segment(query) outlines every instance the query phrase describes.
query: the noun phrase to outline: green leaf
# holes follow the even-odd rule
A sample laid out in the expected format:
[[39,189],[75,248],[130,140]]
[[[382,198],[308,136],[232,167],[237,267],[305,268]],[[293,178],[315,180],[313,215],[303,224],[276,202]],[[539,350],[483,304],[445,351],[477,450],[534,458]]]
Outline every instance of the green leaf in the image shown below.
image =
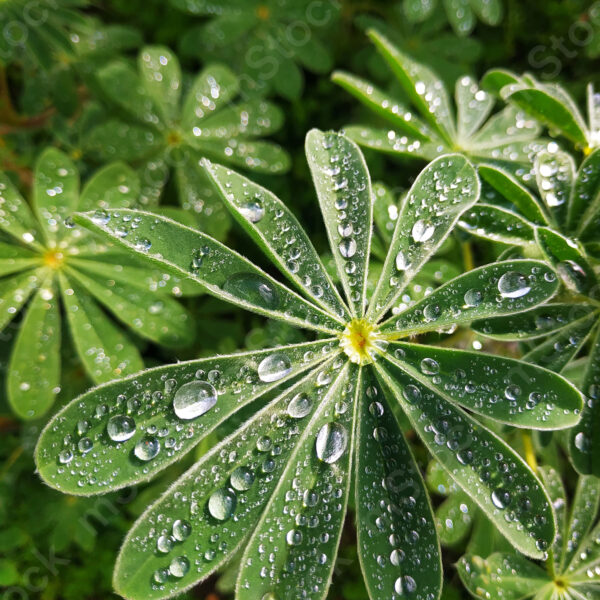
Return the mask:
[[475,16],[471,8],[468,0],[443,0],[448,20],[455,32],[459,36],[466,36],[472,31],[475,26],[476,22]]
[[500,243],[526,246],[532,244],[535,240],[534,226],[515,212],[492,205],[478,202],[474,207],[464,212],[460,218],[459,225],[472,235]]
[[367,33],[398,79],[407,95],[423,116],[439,133],[449,144],[455,138],[455,128],[450,100],[447,92],[438,76],[424,66],[414,61],[404,54],[385,37],[375,30],[371,29]]
[[520,79],[513,73],[505,69],[491,69],[486,72],[481,80],[481,87],[499,96],[502,88],[510,84],[516,84],[520,82]]
[[61,342],[60,317],[56,287],[51,274],[42,284],[28,307],[18,332],[9,363],[7,381],[8,398],[13,411],[23,419],[38,418],[50,408],[59,389],[60,377],[60,346]]
[[435,8],[436,4],[435,0],[403,0],[403,9],[408,21],[415,23],[421,22],[427,19],[432,13]]
[[[250,236],[278,267],[281,272],[317,304],[340,319],[341,324],[349,319],[349,313],[305,231],[287,206],[272,193],[248,179],[220,165],[204,161],[203,167],[215,186],[221,198],[235,218]],[[288,244],[290,239],[294,240],[292,245]]]
[[580,166],[568,209],[568,220],[567,225],[570,230],[574,230],[582,238],[594,239],[594,233],[597,229],[600,217],[600,147],[586,157]]
[[552,586],[552,581],[542,568],[521,556],[513,554],[494,553],[485,560],[478,556],[467,555],[462,557],[457,565],[459,575],[463,584],[476,598],[484,594],[486,598],[509,600],[519,600],[530,597],[543,590],[547,585],[551,592]]
[[[482,154],[487,150],[488,158],[515,161],[515,157],[509,155],[503,147],[510,143],[523,142],[533,142],[540,132],[540,126],[534,119],[530,118],[521,110],[513,106],[508,106],[488,119],[481,129],[476,133],[468,143],[468,147],[475,153]],[[524,156],[516,157],[522,162],[530,163],[532,151],[535,145],[530,146],[524,145],[523,147],[530,150],[524,152]],[[538,144],[540,150],[544,145]]]
[[41,280],[47,276],[47,271],[42,268],[34,271],[30,271],[1,279],[0,291],[0,331],[2,331],[10,321],[14,318],[33,292],[39,287]]
[[567,210],[576,174],[575,162],[571,155],[561,151],[551,152],[544,150],[536,155],[534,163],[537,185],[542,199],[545,203],[550,213],[554,215],[557,223],[562,224],[566,221]]
[[516,180],[512,175],[497,167],[489,165],[478,165],[478,171],[479,175],[506,199],[513,203],[523,215],[523,216],[537,224],[548,224],[549,222],[544,210],[530,191]]
[[306,154],[327,232],[332,253],[334,257],[340,279],[353,316],[363,316],[367,301],[366,291],[373,219],[373,206],[370,176],[363,156],[358,146],[343,135],[332,132],[322,132],[313,128],[306,136]]
[[[141,373],[101,385],[75,399],[56,415],[41,434],[36,451],[36,464],[42,478],[51,486],[72,494],[85,495],[101,493],[150,479],[158,472],[179,459],[228,418],[243,407],[324,360],[333,346],[330,340],[286,346],[282,348],[232,354],[190,361],[146,370]],[[155,436],[161,448],[154,458],[146,461],[139,459],[135,452],[136,446],[142,446],[147,436]],[[185,407],[185,399],[198,400],[202,403],[192,412],[178,411],[183,417],[178,417],[173,408],[176,397],[178,405]],[[117,432],[121,431],[123,441],[114,441],[107,431],[109,420]],[[87,460],[80,448],[86,449],[90,441],[93,446]],[[134,434],[125,440],[132,429]]]
[[112,119],[98,125],[88,134],[84,144],[87,150],[105,160],[116,160],[135,161],[152,156],[161,149],[163,142],[162,137],[146,126],[133,123],[127,123],[114,119]]
[[430,501],[421,475],[387,398],[370,370],[363,369],[359,405],[357,409],[355,455],[354,467],[357,520],[358,552],[365,581],[372,599],[393,597],[416,590],[424,597],[438,598],[442,582],[442,569],[439,546]]
[[464,76],[456,81],[455,92],[455,96],[457,108],[457,117],[458,139],[466,141],[470,139],[485,121],[489,115],[494,105],[494,98],[484,90],[480,89],[476,81],[469,76]]
[[299,326],[334,333],[339,330],[339,322],[311,304],[265,273],[245,258],[205,234],[191,229],[169,219],[141,211],[121,210],[116,211],[104,211],[100,216],[95,213],[86,213],[75,217],[80,223],[141,256],[145,256],[161,268],[180,277],[190,277],[204,287],[207,293],[263,315]]
[[11,181],[4,173],[0,173],[0,229],[15,239],[19,241],[35,248],[40,249],[43,242],[33,213]]
[[101,281],[89,277],[77,269],[69,268],[67,272],[68,276],[76,281],[102,305],[115,315],[119,319],[139,335],[157,343],[172,347],[179,347],[188,345],[193,341],[195,333],[194,328],[190,325],[191,317],[178,301],[164,295],[157,296],[143,291],[138,287],[122,282],[117,283],[110,279]]
[[380,279],[371,299],[367,316],[373,318],[381,318],[401,295],[407,285],[445,240],[463,212],[472,206],[479,199],[480,188],[479,181],[474,169],[468,160],[460,155],[454,154],[440,157],[429,164],[419,175],[402,202],[392,240]]
[[3,277],[26,270],[39,265],[40,259],[39,255],[26,248],[15,244],[0,242],[0,277]]
[[378,88],[368,81],[343,71],[336,71],[332,74],[331,79],[355,97],[364,105],[387,120],[403,133],[417,139],[427,140],[431,138],[431,132],[404,104]]
[[35,166],[35,177],[33,193],[33,207],[43,230],[45,239],[53,248],[65,234],[64,221],[76,210],[79,197],[79,176],[76,167],[68,156],[55,148],[47,148],[38,159]]
[[154,100],[166,119],[171,121],[177,117],[179,108],[179,100],[181,93],[181,83],[182,75],[178,59],[168,48],[161,46],[146,46],[141,49],[138,59],[138,66],[142,81],[148,93]]
[[585,256],[585,252],[577,241],[566,238],[554,230],[544,227],[539,227],[535,230],[538,244],[550,263],[554,265],[564,285],[572,292],[589,295],[598,287],[598,280],[592,267]]
[[445,546],[455,546],[465,539],[471,528],[473,521],[473,517],[477,513],[477,509],[471,503],[468,495],[461,490],[453,494],[437,507],[435,516],[441,543]]
[[393,343],[388,347],[397,359],[401,360],[404,368],[408,366],[424,380],[430,389],[477,414],[513,426],[534,429],[563,429],[575,425],[579,420],[583,402],[581,394],[574,386],[561,376],[539,367],[519,360],[476,352],[406,343]]
[[[315,385],[320,372],[329,380],[336,374],[329,363],[319,371],[315,370],[264,408],[232,435],[208,452],[138,519],[126,538],[117,561],[114,579],[115,591],[128,598],[162,598],[179,593],[210,575],[240,548],[255,529],[260,516],[280,481],[285,481],[282,475],[312,415],[318,411],[329,387]],[[175,533],[172,550],[164,554],[158,547],[164,548],[162,536],[169,538]],[[182,524],[187,536],[182,535]],[[197,548],[203,550],[199,556]]]
[[587,146],[587,139],[585,125],[578,111],[573,111],[573,107],[567,104],[564,96],[556,93],[556,89],[546,85],[538,87],[531,87],[523,83],[509,84],[501,90],[501,95],[505,100],[513,103],[550,128],[559,131],[576,145],[582,147]]
[[561,572],[560,565],[562,558],[563,548],[563,544],[567,534],[567,497],[564,485],[559,472],[551,467],[542,466],[538,470],[538,474],[548,493],[554,510],[557,524],[557,534],[550,550],[549,564],[554,570],[555,574]]
[[97,384],[140,371],[144,366],[140,355],[136,347],[118,327],[114,324],[88,295],[84,289],[76,285],[61,274],[59,280],[64,306],[74,343],[81,360],[92,380]]
[[503,15],[503,5],[501,0],[470,0],[470,4],[473,10],[482,21],[489,25],[493,26],[497,25],[501,22]]
[[599,414],[600,406],[600,326],[596,328],[582,387],[586,400],[580,423],[572,430],[570,439],[569,452],[573,464],[579,473],[586,475],[594,475],[600,478],[600,465],[596,459],[600,450],[600,436],[599,432],[600,422]]
[[546,304],[524,312],[502,317],[479,320],[471,323],[471,329],[489,338],[508,341],[526,339],[534,339],[554,333],[568,327],[574,322],[591,314],[595,309],[591,306],[583,304],[557,304]]
[[543,262],[525,259],[499,262],[484,266],[465,273],[443,285],[421,300],[405,309],[382,324],[381,331],[391,333],[395,331],[397,336],[406,336],[426,331],[437,330],[484,318],[508,315],[521,312],[534,307],[549,299],[557,291],[558,283],[555,273]]
[[139,176],[127,165],[121,162],[115,162],[101,168],[87,181],[82,190],[77,207],[78,211],[86,211],[98,209],[117,208],[125,208],[135,206],[139,200],[140,190]]
[[[309,422],[305,424],[293,450],[245,549],[236,587],[238,600],[252,600],[272,594],[276,598],[308,596],[311,600],[321,600],[326,597],[331,578],[346,512],[350,485],[350,475],[354,441],[353,424],[362,388],[358,367],[347,362],[345,367],[335,379],[312,414]],[[294,572],[294,565],[303,565],[299,573]],[[305,578],[310,574],[311,583]]]
[[426,447],[479,507],[513,546],[525,555],[542,559],[555,536],[555,520],[549,500],[544,489],[524,460],[504,442],[430,386],[429,380],[411,370],[410,374],[406,372],[404,363],[398,363],[389,355],[385,355],[385,363],[376,363],[378,375],[391,390]]

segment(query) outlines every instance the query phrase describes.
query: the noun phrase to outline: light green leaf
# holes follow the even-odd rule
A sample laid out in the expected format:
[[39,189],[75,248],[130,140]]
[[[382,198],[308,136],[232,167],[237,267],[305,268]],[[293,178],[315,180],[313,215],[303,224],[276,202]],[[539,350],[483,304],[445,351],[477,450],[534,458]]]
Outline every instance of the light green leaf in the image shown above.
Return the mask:
[[14,318],[33,292],[38,288],[42,280],[46,279],[47,271],[42,268],[34,271],[30,271],[9,277],[3,278],[0,282],[0,332]]
[[181,91],[181,70],[178,59],[168,48],[161,46],[146,46],[141,49],[138,59],[138,67],[142,81],[148,93],[154,100],[166,120],[173,121],[178,115],[178,108]]
[[469,0],[443,0],[448,20],[457,35],[462,36],[468,35],[473,29],[476,23],[475,15],[471,9],[469,2]]
[[33,213],[11,181],[4,173],[0,173],[0,229],[12,237],[23,243],[38,249],[40,248],[43,242]]
[[396,129],[412,138],[426,140],[431,138],[432,133],[404,104],[378,88],[368,81],[351,74],[341,71],[336,71],[332,74],[331,79],[355,97],[363,104],[395,125]]
[[7,381],[8,399],[13,411],[23,419],[31,419],[38,418],[50,408],[59,389],[60,377],[60,346],[61,342],[60,317],[56,287],[51,274],[44,281],[29,305],[19,329],[9,363]]
[[[184,362],[146,370],[141,373],[101,385],[75,399],[58,413],[41,434],[36,451],[36,464],[42,478],[51,486],[72,494],[85,495],[101,493],[150,479],[158,472],[179,459],[219,425],[243,407],[324,360],[333,348],[330,340],[286,346],[282,348],[232,354]],[[152,436],[159,442],[159,452],[152,460],[139,459],[135,449],[138,445],[145,451],[144,440]],[[80,448],[86,449],[91,442],[92,448],[87,460]],[[175,414],[174,403],[176,398],[179,415]],[[112,439],[108,431],[109,421],[111,425]]]
[[497,25],[501,22],[503,15],[503,7],[502,0],[470,0],[470,4],[473,10],[482,21],[489,25],[493,26]]
[[585,252],[578,242],[565,237],[553,230],[545,227],[539,227],[535,230],[538,244],[550,263],[554,265],[564,285],[573,293],[591,294],[598,287],[598,280],[592,267],[585,256]]
[[14,244],[8,244],[0,241],[0,277],[2,277],[23,271],[39,265],[40,259],[39,255],[24,247]]
[[503,441],[430,386],[429,380],[411,370],[410,375],[406,372],[404,363],[397,363],[386,353],[384,363],[376,363],[378,375],[392,391],[416,431],[427,448],[515,548],[527,556],[542,558],[555,537],[555,521],[551,506],[545,490],[522,458]]
[[551,334],[570,326],[574,322],[591,314],[595,309],[591,306],[583,304],[546,304],[524,312],[497,318],[490,318],[471,322],[471,329],[489,338],[508,341],[512,340],[533,339]]
[[550,550],[549,555],[548,564],[553,568],[555,574],[560,573],[560,566],[563,550],[563,543],[567,534],[567,497],[563,482],[560,473],[552,467],[543,466],[538,469],[538,474],[549,495],[555,514],[557,525],[557,534]]
[[472,206],[479,199],[480,185],[474,169],[468,160],[460,155],[454,154],[440,157],[429,164],[419,175],[402,202],[392,240],[381,275],[367,312],[367,316],[373,318],[381,318],[401,295],[407,285],[445,240],[463,212]]
[[76,285],[61,274],[59,280],[62,297],[72,337],[79,356],[89,375],[96,384],[108,381],[140,371],[144,365],[136,346],[127,337],[106,315],[88,295],[86,290]]
[[76,216],[80,223],[141,256],[146,256],[155,264],[180,277],[190,277],[204,287],[208,293],[263,315],[303,327],[334,333],[339,330],[339,322],[311,304],[265,273],[245,258],[208,236],[169,219],[141,211],[120,210],[116,211],[105,211],[100,217],[94,212]]
[[425,331],[438,330],[479,319],[514,314],[534,307],[549,299],[557,291],[558,283],[555,273],[543,262],[525,259],[499,262],[484,266],[465,273],[441,286],[424,298],[383,323],[381,328],[382,332],[397,332],[397,336],[405,336]]
[[[206,172],[213,182],[221,198],[238,222],[277,266],[284,275],[317,304],[337,317],[342,324],[349,319],[349,313],[310,240],[304,230],[288,207],[271,192],[248,179],[222,166],[205,161],[203,165]],[[290,239],[294,240],[292,245],[288,244]]]
[[429,17],[435,8],[436,4],[436,0],[403,0],[403,9],[407,19],[411,22],[415,23],[424,21]]
[[160,150],[163,144],[163,139],[160,134],[146,126],[133,123],[126,123],[122,121],[111,119],[95,127],[88,135],[85,141],[85,146],[88,151],[106,160],[121,160],[130,161],[139,160],[153,156]]
[[64,222],[77,208],[79,196],[79,176],[76,167],[68,156],[55,148],[47,148],[38,159],[35,166],[35,178],[33,192],[33,207],[43,230],[44,236],[49,244],[54,247],[67,231],[64,227]]
[[357,519],[358,551],[362,570],[371,600],[389,598],[416,590],[423,597],[438,598],[442,582],[442,565],[431,505],[423,480],[407,443],[390,406],[390,402],[370,370],[364,370],[356,423],[356,454],[354,467]]
[[492,165],[478,165],[478,171],[479,175],[506,199],[513,203],[523,215],[523,216],[537,224],[548,224],[549,222],[544,210],[540,205],[534,195],[511,175],[505,171]]
[[473,521],[473,517],[477,513],[477,509],[471,503],[468,495],[460,489],[449,497],[441,504],[438,507],[435,514],[436,521],[441,543],[445,546],[453,546],[458,544],[465,539],[471,528]]
[[458,139],[467,141],[476,132],[485,121],[489,115],[494,105],[494,98],[484,90],[480,89],[476,81],[469,76],[464,76],[456,81],[455,92],[455,96],[457,108],[457,117]]
[[[318,371],[313,372],[277,398],[244,424],[241,428],[206,454],[139,518],[126,538],[117,561],[114,582],[117,593],[131,599],[164,598],[181,592],[210,575],[240,548],[255,529],[259,518],[282,477],[283,472],[311,417],[319,408],[329,386],[317,386]],[[320,372],[329,380],[335,373],[330,362]],[[165,548],[163,535],[168,540],[173,536],[172,549],[164,553],[157,548]],[[199,556],[197,548],[203,550]]]
[[521,110],[513,106],[509,106],[493,115],[473,137],[468,143],[469,147],[474,151],[489,150],[490,158],[503,158],[501,147],[509,143],[533,141],[540,133],[541,127],[534,119],[530,118]]
[[138,203],[140,194],[140,184],[138,175],[127,165],[121,162],[116,162],[100,168],[86,183],[83,187],[77,207],[78,211],[86,211],[99,209],[132,207]]
[[388,348],[403,365],[412,369],[411,373],[417,373],[430,389],[477,414],[512,426],[543,430],[562,429],[575,425],[579,420],[583,402],[581,394],[574,386],[561,376],[539,367],[519,360],[476,352],[406,343],[392,343]]
[[600,217],[600,147],[586,157],[579,169],[569,204],[567,225],[570,230],[574,230],[582,238],[594,239],[594,234],[597,230]]
[[464,212],[460,218],[459,225],[472,235],[500,243],[526,246],[534,243],[535,239],[534,225],[518,215],[518,213],[492,205],[478,202],[474,207]]
[[571,431],[569,451],[572,462],[578,472],[584,475],[594,475],[600,478],[600,465],[597,459],[600,451],[600,435],[599,431],[600,423],[599,413],[600,409],[600,327],[597,327],[594,336],[582,387],[582,391],[587,398],[580,423]]
[[514,554],[494,553],[485,560],[478,556],[467,555],[462,557],[457,565],[460,578],[463,584],[476,598],[482,595],[493,600],[519,600],[530,597],[548,587],[551,593],[553,587],[551,579],[542,568],[521,556]]
[[512,72],[505,69],[489,69],[484,75],[480,82],[482,87],[488,91],[497,95],[499,95],[502,88],[510,84],[517,84],[522,80]]
[[156,296],[143,291],[138,287],[122,282],[117,283],[110,279],[103,281],[89,277],[77,269],[68,268],[67,274],[81,285],[117,318],[124,323],[139,335],[160,344],[172,347],[179,347],[189,345],[194,338],[195,332],[191,322],[191,318],[179,302],[165,295]]
[[455,138],[455,128],[450,100],[446,90],[440,78],[426,67],[414,61],[402,52],[380,33],[372,29],[367,33],[398,79],[408,96],[423,116],[439,133],[449,144]]
[[362,317],[367,302],[366,291],[373,219],[373,203],[370,176],[363,156],[359,148],[345,136],[334,132],[322,132],[313,128],[306,136],[306,154],[327,231],[330,245],[346,297],[353,315]]
[[537,185],[542,199],[545,203],[550,213],[554,215],[556,222],[562,225],[566,221],[567,209],[570,199],[576,174],[575,162],[571,155],[561,151],[551,152],[544,150],[536,155],[534,163]]
[[[276,598],[294,598],[305,596],[307,600],[323,600],[327,595],[346,512],[350,485],[351,460],[353,455],[353,424],[362,384],[357,366],[347,362],[345,367],[335,379],[304,426],[294,448],[247,545],[242,558],[242,567],[238,576],[236,596],[238,600],[254,600],[271,594]],[[295,574],[293,565],[302,565],[301,571]]]

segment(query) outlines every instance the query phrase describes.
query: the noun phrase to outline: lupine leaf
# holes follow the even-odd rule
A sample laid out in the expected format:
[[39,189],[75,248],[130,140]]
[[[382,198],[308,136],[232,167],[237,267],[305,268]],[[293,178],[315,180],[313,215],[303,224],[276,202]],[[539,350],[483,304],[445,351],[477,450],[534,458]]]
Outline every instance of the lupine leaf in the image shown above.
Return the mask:
[[381,34],[375,30],[369,30],[368,34],[385,60],[389,64],[408,96],[424,117],[441,135],[448,143],[454,138],[455,128],[450,99],[440,79],[426,67],[415,62],[403,53]]
[[[503,441],[429,386],[429,381],[414,371],[407,374],[404,363],[397,363],[386,353],[385,364],[377,363],[378,374],[393,393],[427,448],[480,508],[514,547],[527,556],[542,558],[555,537],[555,522],[551,506],[545,490],[524,461]],[[505,519],[509,510],[512,519]]]
[[79,178],[77,169],[69,157],[55,148],[49,148],[42,153],[36,163],[33,196],[33,204],[34,210],[43,229],[45,238],[51,246],[55,246],[62,236],[60,232],[66,231],[62,226],[66,218],[71,216],[77,208],[79,193]]
[[439,597],[442,581],[442,569],[439,548],[431,506],[423,480],[388,400],[371,371],[363,369],[363,378],[356,424],[355,462],[354,466],[357,519],[358,552],[365,581],[371,600],[416,592],[422,597]]
[[127,123],[114,119],[110,119],[94,128],[89,134],[85,142],[85,146],[88,151],[96,154],[100,157],[107,160],[123,160],[130,161],[143,159],[153,155],[159,150],[162,144],[162,137],[147,127],[133,123]]
[[447,546],[453,546],[464,540],[472,526],[474,514],[478,511],[474,506],[470,506],[471,503],[468,495],[460,489],[448,497],[438,507],[435,515],[438,532],[442,545]]
[[508,106],[492,116],[474,136],[469,142],[469,147],[480,150],[487,149],[490,153],[490,158],[502,158],[501,147],[506,144],[520,142],[529,142],[534,140],[540,132],[540,126],[535,120],[530,118],[521,110],[513,106]]
[[[326,598],[345,517],[350,485],[350,472],[353,453],[353,425],[361,384],[357,366],[347,363],[320,401],[309,422],[304,424],[302,432],[272,493],[244,553],[237,583],[236,597],[240,600],[252,600],[268,596],[297,598],[303,595],[309,600],[321,600]],[[295,565],[302,565],[298,572]]]
[[457,109],[457,130],[459,140],[468,140],[480,127],[488,117],[494,104],[494,100],[492,96],[485,91],[480,89],[476,81],[469,76],[465,76],[456,81],[455,94]]
[[491,26],[498,25],[502,19],[503,13],[503,5],[501,0],[470,0],[470,4],[473,10],[482,21]]
[[555,216],[556,222],[562,225],[566,219],[568,206],[576,174],[574,160],[568,153],[560,151],[552,152],[546,150],[538,153],[535,157],[534,166],[538,188],[542,199],[548,208],[549,212]]
[[15,244],[8,244],[0,241],[0,277],[2,277],[31,268],[39,264],[39,255],[33,252],[29,249]]
[[[40,437],[36,451],[37,467],[42,477],[49,485],[72,494],[96,494],[150,479],[159,471],[180,458],[216,427],[241,408],[325,359],[324,349],[332,349],[330,340],[289,346],[284,348],[240,353],[196,360],[150,369],[138,374],[104,384],[75,399],[58,413],[50,422]],[[160,445],[160,450],[154,458],[147,461],[140,460],[135,453],[135,447],[148,437],[153,435]],[[93,446],[88,456],[95,459],[92,464],[80,450],[81,439],[89,440]],[[123,441],[114,441],[107,430],[109,421],[113,423],[111,435]],[[184,417],[178,417],[174,410],[174,402],[177,397],[178,412]],[[81,444],[85,451],[89,442]],[[186,413],[186,404],[192,406]]]
[[107,316],[89,296],[84,289],[76,285],[61,274],[59,280],[65,311],[69,324],[72,337],[80,358],[92,380],[97,384],[135,373],[143,369],[144,364],[136,347],[127,337]]
[[330,245],[352,314],[362,317],[367,303],[366,290],[373,218],[373,206],[370,176],[363,156],[359,148],[347,138],[334,132],[323,132],[313,129],[306,136],[306,153],[327,231]]
[[[312,414],[317,411],[329,385],[315,386],[318,372],[314,371],[274,400],[239,429],[205,455],[138,519],[126,538],[117,562],[114,580],[116,591],[127,598],[164,598],[179,593],[205,578],[238,550],[254,529],[259,518],[282,477],[285,468]],[[158,550],[160,536],[169,538],[174,535],[172,550],[165,553]],[[298,394],[305,395],[308,402],[301,402],[304,409],[297,413],[294,399]],[[183,521],[189,536],[178,535],[177,521]],[[332,377],[330,362],[323,367],[328,379]],[[196,548],[202,548],[199,564],[195,564]]]
[[82,190],[77,207],[78,211],[86,211],[105,208],[125,208],[134,206],[138,202],[140,194],[140,184],[138,175],[126,164],[119,162],[115,162],[101,168],[87,181]]
[[25,420],[39,417],[49,409],[59,389],[60,375],[60,314],[56,286],[50,274],[42,284],[29,305],[19,329],[9,363],[7,380],[8,398],[14,412]]
[[584,304],[561,304],[557,303],[539,306],[531,310],[503,317],[492,318],[471,322],[471,329],[491,339],[506,340],[533,339],[548,335],[570,326],[572,322],[589,315],[594,311],[594,307]]
[[[222,166],[205,161],[203,166],[215,185],[221,197],[237,220],[261,248],[278,266],[280,271],[315,302],[338,317],[349,320],[349,314],[337,290],[328,275],[312,243],[292,212],[272,193],[248,179]],[[290,238],[295,241],[290,245]]]
[[[139,211],[104,211],[100,216],[96,213],[87,213],[76,218],[87,227],[131,250],[135,250],[140,256],[146,256],[157,265],[180,277],[190,277],[203,286],[208,293],[263,315],[295,324],[328,332],[336,332],[339,328],[338,322],[273,279],[245,258],[204,234],[179,224],[167,218]],[[131,228],[133,218],[137,227]]]
[[469,0],[442,0],[444,4],[447,16],[450,23],[457,35],[462,36],[468,35],[474,28],[476,21],[475,16],[470,6]]
[[[600,149],[597,149],[584,160],[579,169],[569,208],[569,219],[568,226],[577,231],[579,236],[585,239],[594,237],[594,233],[597,229],[600,217],[600,195],[598,191],[600,184]],[[582,217],[580,211],[584,211]]]
[[514,314],[536,306],[549,299],[557,290],[558,282],[554,273],[544,262],[524,259],[505,261],[483,266],[463,274],[436,289],[432,293],[382,324],[382,331],[404,336],[424,331],[430,331],[484,318]]
[[458,224],[472,235],[496,242],[513,245],[528,245],[535,241],[534,226],[515,212],[492,205],[479,203],[463,213]]
[[41,268],[36,270],[18,274],[11,277],[7,277],[0,280],[2,284],[0,287],[0,332],[18,314],[19,310],[25,303],[33,292],[38,288],[40,281],[46,277],[47,273],[45,269]]
[[557,470],[551,467],[542,466],[538,470],[538,474],[548,493],[553,507],[557,525],[557,534],[549,552],[550,556],[548,560],[553,568],[555,573],[559,573],[563,550],[563,543],[568,532],[567,531],[567,497],[564,485],[560,475]]
[[480,191],[479,182],[474,169],[467,159],[459,155],[445,155],[434,160],[420,173],[402,203],[392,240],[379,282],[371,299],[367,313],[367,317],[380,318],[400,296],[405,287],[447,237],[462,213],[477,201]]
[[163,113],[165,118],[171,120],[176,117],[181,91],[181,71],[178,59],[168,48],[160,46],[147,46],[142,48],[138,60],[138,67],[144,85],[150,96],[152,96],[158,107]]
[[600,422],[599,414],[600,410],[600,327],[597,327],[592,344],[592,348],[589,356],[582,387],[586,400],[580,423],[572,429],[569,450],[574,467],[583,475],[594,475],[600,478],[600,466],[596,458],[600,449],[600,436],[599,432]]
[[525,362],[504,357],[455,349],[450,349],[407,343],[393,343],[388,347],[400,361],[426,377],[429,387],[450,398],[456,403],[479,415],[514,426],[535,429],[561,429],[570,427],[577,423],[582,406],[582,395],[573,385],[559,375]]

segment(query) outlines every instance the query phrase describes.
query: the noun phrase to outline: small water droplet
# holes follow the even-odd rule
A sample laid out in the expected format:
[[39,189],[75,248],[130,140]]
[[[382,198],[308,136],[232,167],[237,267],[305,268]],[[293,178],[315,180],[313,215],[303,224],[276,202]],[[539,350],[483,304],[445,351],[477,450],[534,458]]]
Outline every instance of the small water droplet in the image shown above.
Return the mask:
[[312,406],[312,401],[306,394],[299,393],[294,396],[287,407],[287,411],[290,416],[294,418],[302,418],[306,416],[311,412]]
[[152,459],[157,456],[160,450],[160,443],[157,438],[152,436],[148,436],[139,441],[136,445],[134,449],[134,453],[137,458],[143,461],[148,461]]
[[238,491],[246,491],[250,489],[254,483],[255,477],[254,473],[250,469],[246,467],[240,466],[235,469],[232,473],[230,477],[230,481],[233,488]]
[[504,298],[510,298],[512,299],[519,298],[527,294],[531,289],[526,277],[522,274],[514,271],[508,271],[502,275],[498,281],[497,286],[501,296]]
[[136,433],[136,425],[134,419],[128,416],[122,415],[115,415],[108,420],[107,427],[107,433],[111,440],[118,442],[123,442],[131,438]]

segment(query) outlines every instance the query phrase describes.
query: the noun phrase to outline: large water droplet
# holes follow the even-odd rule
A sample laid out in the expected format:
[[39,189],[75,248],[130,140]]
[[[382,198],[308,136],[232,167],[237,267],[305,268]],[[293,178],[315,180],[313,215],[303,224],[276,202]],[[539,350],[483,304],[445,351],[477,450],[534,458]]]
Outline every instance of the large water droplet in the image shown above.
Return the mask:
[[253,200],[244,204],[239,207],[239,211],[242,215],[244,217],[253,223],[259,222],[264,216],[265,212],[263,207],[259,200]]
[[157,538],[157,550],[162,553],[167,553],[171,551],[173,547],[173,540],[170,536],[162,535]]
[[157,456],[160,450],[160,443],[157,438],[152,436],[148,436],[141,440],[137,443],[134,449],[134,453],[137,458],[143,461],[148,461],[152,459]]
[[344,426],[338,423],[331,422],[322,426],[316,438],[316,452],[319,459],[329,464],[332,464],[339,460],[346,450],[348,439],[348,435]]
[[395,262],[396,268],[399,271],[404,271],[408,269],[410,265],[406,256],[406,255],[401,251],[400,250],[396,256]]
[[292,546],[296,546],[301,544],[303,537],[301,531],[293,529],[287,532],[286,539],[288,545]]
[[356,241],[352,238],[345,238],[340,242],[338,247],[340,252],[341,256],[345,258],[351,258],[356,253],[357,247]]
[[574,442],[575,447],[580,451],[584,453],[588,453],[590,448],[590,444],[589,439],[584,432],[580,432],[575,435]]
[[492,492],[491,496],[492,504],[499,509],[503,509],[507,508],[511,501],[511,496],[509,491],[502,488],[498,488]]
[[204,381],[192,381],[181,386],[177,391],[173,400],[173,406],[175,414],[181,419],[187,420],[194,419],[204,414],[214,407],[217,401],[217,392],[213,385]]
[[190,523],[184,520],[178,519],[173,522],[173,535],[174,539],[181,542],[188,538],[191,533],[192,529]]
[[223,521],[228,520],[234,514],[237,503],[237,498],[233,490],[222,488],[215,491],[210,497],[208,503],[208,509],[211,516],[218,520]]
[[396,593],[402,595],[406,594],[410,594],[416,591],[417,587],[416,581],[410,575],[405,575],[398,578],[395,583],[394,588]]
[[429,240],[433,235],[435,231],[435,227],[421,219],[415,222],[412,229],[411,234],[415,242],[421,243]]
[[188,559],[184,556],[180,556],[173,559],[170,564],[169,571],[171,575],[177,578],[182,578],[188,572],[190,568],[190,564]]
[[304,394],[300,393],[293,397],[288,406],[287,411],[290,416],[294,418],[302,418],[306,416],[311,412],[312,406],[312,400]]
[[468,307],[476,307],[480,305],[483,299],[483,295],[481,291],[476,289],[470,289],[465,293],[464,298],[465,305]]
[[107,427],[107,433],[111,440],[118,442],[123,442],[131,438],[135,434],[136,426],[134,419],[128,416],[120,415],[115,415],[108,420]]
[[288,357],[284,354],[280,353],[276,353],[268,356],[261,361],[258,367],[258,375],[261,381],[269,383],[280,380],[291,372],[291,363]]
[[522,274],[514,271],[508,271],[502,275],[498,281],[497,286],[501,296],[504,298],[512,298],[512,299],[521,297],[527,294],[531,289],[526,277]]
[[280,299],[277,291],[267,279],[259,275],[248,273],[238,273],[228,278],[223,285],[223,290],[228,293],[238,298],[263,308],[271,310],[276,310],[280,304]]
[[240,466],[235,469],[232,473],[230,477],[230,481],[232,486],[235,490],[242,491],[246,491],[250,489],[254,483],[255,477],[254,473],[250,469],[246,467]]

